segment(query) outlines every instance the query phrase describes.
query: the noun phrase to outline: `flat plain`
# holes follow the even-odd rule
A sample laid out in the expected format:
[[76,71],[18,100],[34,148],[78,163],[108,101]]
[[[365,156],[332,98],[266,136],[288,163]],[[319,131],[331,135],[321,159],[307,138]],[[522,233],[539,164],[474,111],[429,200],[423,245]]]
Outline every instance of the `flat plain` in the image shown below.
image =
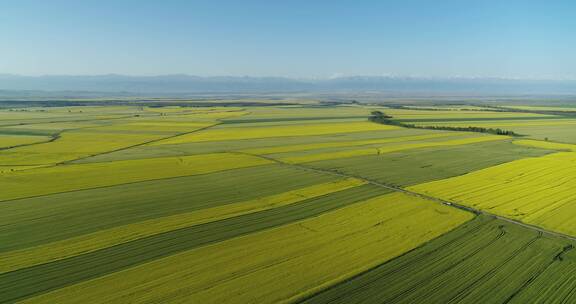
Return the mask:
[[[453,303],[525,303],[533,300],[564,304],[573,300],[576,281],[569,275],[574,262],[573,244],[576,237],[576,196],[572,180],[576,170],[576,152],[571,129],[576,123],[569,110],[527,107],[496,107],[473,105],[391,107],[353,104],[334,105],[307,100],[291,105],[267,104],[224,106],[218,101],[211,106],[178,105],[152,106],[130,104],[8,108],[0,111],[0,303]],[[506,136],[446,128],[466,126],[512,129],[524,136]],[[375,110],[391,116],[395,124],[378,123],[369,119]]]

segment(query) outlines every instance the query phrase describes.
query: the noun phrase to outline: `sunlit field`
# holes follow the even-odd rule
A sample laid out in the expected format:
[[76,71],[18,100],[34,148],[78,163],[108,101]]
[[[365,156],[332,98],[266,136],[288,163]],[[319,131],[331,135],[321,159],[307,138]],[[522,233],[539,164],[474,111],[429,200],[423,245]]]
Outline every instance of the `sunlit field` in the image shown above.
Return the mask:
[[[222,106],[223,101],[210,106],[159,106],[125,105],[10,108],[0,110],[0,242],[0,303],[443,303],[528,303],[535,299],[571,302],[576,282],[570,277],[574,262],[573,240],[576,236],[575,204],[576,142],[571,138],[576,120],[570,110],[513,106],[508,110],[472,105],[390,107],[354,104],[328,105],[308,100],[292,105]],[[488,128],[514,129],[515,135],[497,135]],[[375,110],[391,117],[384,122],[373,119]],[[473,126],[475,131],[455,128]]]

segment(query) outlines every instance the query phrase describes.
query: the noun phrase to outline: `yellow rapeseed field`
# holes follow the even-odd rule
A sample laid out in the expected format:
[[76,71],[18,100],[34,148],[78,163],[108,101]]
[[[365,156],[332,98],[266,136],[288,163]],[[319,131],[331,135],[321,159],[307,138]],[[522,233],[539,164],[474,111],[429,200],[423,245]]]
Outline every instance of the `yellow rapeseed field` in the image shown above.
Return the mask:
[[444,141],[430,142],[407,143],[388,146],[380,148],[368,148],[353,150],[330,152],[311,153],[303,156],[295,156],[280,158],[283,161],[291,163],[303,163],[324,160],[335,159],[368,155],[376,155],[400,151],[414,149],[432,147],[462,145],[476,143],[499,140],[504,140],[510,138],[505,136],[490,135],[488,136],[483,136],[450,140]]
[[227,153],[214,153],[180,157],[171,157],[96,163],[78,164],[57,166],[0,174],[0,201],[61,192],[107,186],[156,179],[201,174],[226,170],[267,164],[271,162],[262,158],[239,154]]
[[462,176],[431,182],[410,187],[410,190],[440,198],[525,222],[563,233],[576,236],[576,181],[576,152],[561,152],[541,157],[524,159],[473,172]]
[[287,125],[264,127],[228,128],[214,129],[177,137],[154,143],[154,145],[167,144],[177,144],[191,142],[220,141],[275,137],[302,136],[331,134],[370,131],[399,129],[398,127],[379,124],[368,122],[351,122],[349,123],[330,123],[299,125]]
[[39,246],[0,254],[0,258],[3,262],[0,268],[0,273],[6,272],[93,251],[102,248],[112,246],[140,238],[173,230],[250,213],[292,204],[297,202],[358,186],[366,183],[360,180],[350,178],[331,182],[315,185],[257,199],[184,213],[140,222],[97,232]]
[[292,301],[378,265],[446,232],[472,218],[472,214],[453,208],[399,193],[394,193],[378,197],[309,219],[276,228],[210,245],[151,262],[24,300],[23,303],[76,303],[80,302],[123,303],[135,302],[144,303],[280,303]]

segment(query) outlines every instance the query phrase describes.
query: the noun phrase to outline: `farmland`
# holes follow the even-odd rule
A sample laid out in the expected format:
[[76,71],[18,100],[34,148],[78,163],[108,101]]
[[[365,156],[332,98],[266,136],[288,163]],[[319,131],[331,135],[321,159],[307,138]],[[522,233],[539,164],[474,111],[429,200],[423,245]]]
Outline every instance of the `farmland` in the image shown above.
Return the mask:
[[[396,120],[421,126],[479,127],[486,128],[499,128],[509,130],[536,140],[548,140],[567,143],[576,143],[576,134],[572,131],[576,121],[576,117],[573,111],[569,111],[565,108],[561,108],[545,107],[543,110],[538,107],[515,107],[513,112],[496,112],[496,109],[486,107],[484,111],[432,111],[409,109],[384,109],[386,113],[394,117]],[[499,107],[497,111],[503,111]]]
[[572,279],[567,280],[567,275],[574,266],[574,243],[553,236],[543,235],[505,222],[483,217],[480,217],[401,257],[382,264],[351,279],[326,289],[300,302],[303,303],[498,303],[561,302],[568,303],[575,300],[572,291],[576,284]]
[[[243,106],[241,99],[227,107],[224,99],[209,106],[185,105],[150,106],[129,104],[9,108],[0,111],[0,303],[425,303],[526,303],[532,298],[571,302],[576,281],[570,278],[576,234],[574,199],[576,150],[569,137],[572,117],[531,107],[499,108],[471,105],[391,107],[353,104],[329,105],[306,99],[289,105],[257,103]],[[374,122],[367,119],[377,109],[397,120],[420,126],[474,124],[514,129],[518,124],[535,128],[563,127],[564,141],[548,134],[546,141],[531,133],[521,137],[470,132],[407,127]]]
[[458,177],[412,186],[411,190],[467,205],[518,220],[570,235],[576,235],[576,224],[571,220],[574,213],[573,179],[576,157],[576,153],[570,152],[563,152],[541,157],[524,159],[481,170]]

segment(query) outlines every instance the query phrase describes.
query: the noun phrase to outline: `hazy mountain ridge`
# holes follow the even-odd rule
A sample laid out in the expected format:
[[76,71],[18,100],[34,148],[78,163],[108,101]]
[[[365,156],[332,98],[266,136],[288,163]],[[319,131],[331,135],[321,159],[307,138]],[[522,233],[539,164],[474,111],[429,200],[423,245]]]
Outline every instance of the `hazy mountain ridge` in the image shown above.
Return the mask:
[[356,76],[325,79],[297,79],[281,77],[244,77],[226,76],[206,77],[186,75],[139,76],[116,75],[76,76],[24,76],[5,74],[0,74],[0,90],[78,91],[105,92],[164,93],[234,92],[312,92],[357,91],[373,91],[449,93],[496,94],[500,93],[511,94],[576,94],[576,80],[530,80],[495,78],[434,78],[412,77],[372,76]]

